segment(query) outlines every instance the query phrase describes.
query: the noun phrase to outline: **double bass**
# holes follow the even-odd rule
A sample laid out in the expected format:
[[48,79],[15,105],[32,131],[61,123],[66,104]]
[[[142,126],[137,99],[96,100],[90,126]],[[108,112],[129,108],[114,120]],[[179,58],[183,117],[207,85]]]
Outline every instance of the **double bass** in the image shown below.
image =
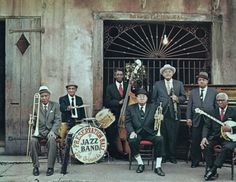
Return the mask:
[[117,147],[119,152],[125,154],[129,154],[130,152],[130,148],[127,139],[127,133],[125,127],[125,116],[126,108],[128,104],[128,100],[131,92],[131,89],[132,81],[135,73],[136,75],[138,71],[142,64],[140,60],[135,60],[136,66],[132,72],[130,77],[129,80],[128,85],[124,99],[123,104],[121,109],[119,118],[118,123],[119,131],[119,135],[117,143]]

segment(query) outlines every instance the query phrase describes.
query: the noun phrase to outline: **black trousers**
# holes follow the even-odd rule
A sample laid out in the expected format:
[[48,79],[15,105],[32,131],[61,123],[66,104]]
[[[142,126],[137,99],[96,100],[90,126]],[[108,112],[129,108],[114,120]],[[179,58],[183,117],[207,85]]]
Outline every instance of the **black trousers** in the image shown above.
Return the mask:
[[117,144],[117,140],[119,136],[118,129],[118,124],[117,120],[111,124],[107,129],[105,129],[107,140],[109,144],[108,147],[109,154],[113,157],[120,157],[121,154],[118,151]]
[[192,163],[196,163],[195,164],[200,162],[202,158],[202,151],[200,145],[202,138],[202,132],[204,121],[203,117],[200,122],[198,127],[192,127],[192,131],[191,138],[192,142],[191,143],[191,159]]
[[154,146],[154,148],[155,154],[154,152],[155,157],[162,157],[163,155],[163,137],[161,136],[156,136],[155,134],[151,134],[143,130],[139,133],[137,134],[137,138],[131,138],[133,139],[128,138],[128,140],[130,147],[132,155],[135,156],[139,154],[139,144],[142,139],[148,140],[152,142]]
[[177,121],[169,116],[171,116],[171,115],[168,110],[168,112],[165,115],[161,125],[161,135],[163,136],[164,144],[164,152],[163,157],[167,158],[168,159],[175,159],[176,157],[176,147],[178,135],[179,125],[179,121]]
[[[204,150],[205,159],[207,167],[212,167],[213,165],[217,167],[218,168],[222,167],[223,164],[225,160],[228,153],[233,151],[231,150],[236,147],[236,142],[234,142],[223,140],[224,139],[217,137],[219,138],[214,139],[209,141],[209,144]],[[221,145],[222,147],[220,154],[216,157],[215,162],[214,159],[213,153],[214,155],[213,147],[216,145]]]

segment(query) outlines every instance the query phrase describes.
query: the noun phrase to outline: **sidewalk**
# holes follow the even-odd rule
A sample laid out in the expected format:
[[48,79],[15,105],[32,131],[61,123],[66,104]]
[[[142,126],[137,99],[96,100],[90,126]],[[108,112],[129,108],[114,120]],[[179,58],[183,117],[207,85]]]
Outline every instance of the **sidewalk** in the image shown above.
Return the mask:
[[[69,164],[68,169],[68,174],[64,175],[60,174],[60,170],[61,166],[58,162],[55,166],[55,171],[53,176],[47,177],[46,174],[47,165],[46,160],[41,160],[40,175],[36,177],[32,175],[32,165],[30,159],[24,156],[6,156],[0,155],[0,182],[33,182],[37,181],[44,182],[107,182],[152,182],[156,181],[169,182],[197,182],[204,181],[203,176],[205,168],[204,166],[199,167],[194,169],[190,168],[190,164],[183,161],[178,161],[178,164],[174,164],[168,163],[163,164],[163,169],[166,175],[165,177],[161,177],[155,174],[151,169],[151,165],[146,165],[145,172],[138,174],[135,171],[137,166],[133,165],[131,170],[128,170],[128,161],[112,160],[114,161],[106,161],[95,164],[84,164],[80,165],[76,164]],[[224,167],[218,171],[219,173],[219,178],[215,181],[222,182],[232,182],[230,179],[230,167]]]

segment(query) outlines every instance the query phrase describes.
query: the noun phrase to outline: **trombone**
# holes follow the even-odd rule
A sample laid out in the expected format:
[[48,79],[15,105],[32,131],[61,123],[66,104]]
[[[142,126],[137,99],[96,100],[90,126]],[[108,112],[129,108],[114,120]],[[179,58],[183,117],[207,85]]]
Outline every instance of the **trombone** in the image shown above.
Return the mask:
[[157,107],[154,117],[155,120],[154,125],[154,131],[158,131],[156,135],[157,136],[161,136],[160,130],[161,128],[161,123],[163,119],[163,113],[162,115],[163,110],[162,106],[162,102],[159,103],[161,104]]
[[[40,95],[39,93],[35,93],[34,96],[33,104],[33,108],[32,115],[31,113],[29,119],[28,123],[29,127],[28,125],[28,132],[27,147],[26,156],[29,156],[30,141],[33,135],[34,136],[39,136],[39,117],[40,101]],[[33,126],[35,125],[34,134],[33,131]]]

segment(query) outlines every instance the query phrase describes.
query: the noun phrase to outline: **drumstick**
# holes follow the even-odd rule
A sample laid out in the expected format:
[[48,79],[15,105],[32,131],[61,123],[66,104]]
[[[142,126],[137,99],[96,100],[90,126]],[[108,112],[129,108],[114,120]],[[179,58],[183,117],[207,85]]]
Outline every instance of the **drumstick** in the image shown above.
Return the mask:
[[73,106],[75,107],[71,106],[72,109],[78,108],[89,107],[91,106],[89,105],[84,105],[86,104],[79,106]]

